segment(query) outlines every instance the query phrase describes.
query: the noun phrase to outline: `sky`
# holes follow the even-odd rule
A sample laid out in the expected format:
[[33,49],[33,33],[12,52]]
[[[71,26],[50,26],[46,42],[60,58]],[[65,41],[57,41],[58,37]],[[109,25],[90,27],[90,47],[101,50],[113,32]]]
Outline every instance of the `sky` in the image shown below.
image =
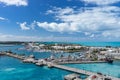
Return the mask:
[[66,42],[76,42],[81,41],[79,42],[86,41],[120,41],[120,0],[0,0],[0,41],[56,41],[61,42],[59,41]]

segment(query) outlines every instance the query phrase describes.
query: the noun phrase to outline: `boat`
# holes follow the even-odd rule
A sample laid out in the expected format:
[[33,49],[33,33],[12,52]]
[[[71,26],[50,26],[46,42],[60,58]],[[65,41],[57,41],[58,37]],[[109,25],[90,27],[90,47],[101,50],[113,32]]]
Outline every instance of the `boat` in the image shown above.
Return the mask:
[[111,59],[106,61],[108,61],[108,63],[113,63],[113,60]]
[[113,63],[113,59],[107,58],[106,57],[106,61],[109,63]]

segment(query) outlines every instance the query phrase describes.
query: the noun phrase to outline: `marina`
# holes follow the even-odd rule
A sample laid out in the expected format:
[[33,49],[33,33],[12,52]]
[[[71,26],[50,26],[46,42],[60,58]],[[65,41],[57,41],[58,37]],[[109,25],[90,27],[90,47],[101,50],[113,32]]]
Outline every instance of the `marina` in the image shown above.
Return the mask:
[[[44,66],[45,65],[49,67],[50,68],[54,67],[57,68],[61,69],[75,73],[84,74],[89,76],[94,75],[98,75],[98,73],[91,72],[84,70],[73,68],[61,65],[60,65],[56,63],[48,62],[44,60],[40,59],[42,60],[36,60],[33,55],[28,56],[30,57],[22,56],[17,54],[13,54],[11,51],[11,53],[7,52],[0,52],[0,55],[3,56],[3,55],[15,58],[19,59],[26,63],[31,63],[35,64],[39,66]],[[104,75],[106,76],[103,75],[102,78],[106,78],[106,77],[111,79],[112,80],[119,80],[119,78],[111,77],[112,76],[108,76]],[[92,62],[87,62],[90,63],[94,63]]]
[[0,0],[0,80],[120,80],[120,0]]

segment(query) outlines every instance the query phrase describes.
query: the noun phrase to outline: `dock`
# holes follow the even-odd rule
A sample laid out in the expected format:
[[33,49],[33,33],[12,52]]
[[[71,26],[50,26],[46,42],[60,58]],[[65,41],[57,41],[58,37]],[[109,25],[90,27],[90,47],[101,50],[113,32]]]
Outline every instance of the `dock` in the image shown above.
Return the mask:
[[28,57],[16,54],[8,52],[0,52],[0,55],[3,55],[15,58],[20,60],[25,63],[36,63],[37,61],[32,57],[28,56]]
[[[16,58],[22,61],[23,62],[28,63],[32,63],[38,66],[44,65],[50,67],[50,68],[53,67],[57,68],[68,71],[80,74],[84,74],[89,76],[92,75],[99,75],[97,73],[84,70],[80,69],[78,69],[66,66],[57,64],[57,63],[50,62],[43,60],[37,60],[32,56],[30,57],[29,55],[28,57],[20,55],[7,52],[0,52],[0,55],[3,55],[11,57]],[[105,76],[103,77],[108,77],[112,79],[113,80],[120,80],[120,78],[113,77],[109,76]]]
[[53,67],[61,69],[72,72],[82,74],[89,75],[98,74],[96,73],[95,73],[84,70],[73,68],[62,65],[55,64],[50,62],[47,62],[47,65],[51,65]]
[[[80,74],[84,74],[89,76],[92,75],[99,75],[97,73],[84,70],[73,68],[62,65],[55,64],[50,62],[47,62],[47,65],[51,65],[51,67],[59,68],[60,69],[72,72]],[[113,77],[109,76],[103,76],[105,75],[101,76],[104,77],[105,79],[105,77],[109,78],[113,80],[120,80],[120,78]]]
[[20,55],[7,52],[0,52],[0,55],[4,55],[15,58],[22,60],[26,57],[24,56],[22,56]]
[[58,64],[87,64],[90,63],[88,64],[97,63],[107,63],[107,61],[66,61],[60,62],[60,61],[56,63]]

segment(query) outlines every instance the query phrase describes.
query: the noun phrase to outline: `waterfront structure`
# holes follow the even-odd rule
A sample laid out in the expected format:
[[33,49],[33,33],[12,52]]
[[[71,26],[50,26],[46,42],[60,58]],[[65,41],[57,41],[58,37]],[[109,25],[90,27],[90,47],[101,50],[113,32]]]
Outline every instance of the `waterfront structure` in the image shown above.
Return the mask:
[[[97,47],[88,47],[76,45],[62,45],[58,44],[52,45],[47,45],[47,46],[44,44],[37,44],[31,43],[33,44],[29,43],[33,46],[26,49],[30,49],[34,51],[35,49],[35,51],[39,50],[48,51],[52,52],[52,55],[49,57],[45,59],[35,59],[35,58],[34,54],[30,55],[31,56],[20,55],[10,52],[12,51],[1,52],[0,55],[4,55],[16,58],[22,60],[22,62],[28,63],[32,63],[38,66],[48,66],[50,68],[54,67],[57,68],[69,71],[75,73],[81,74],[85,74],[89,76],[90,79],[90,76],[94,76],[94,75],[98,76],[99,79],[100,77],[97,73],[95,73],[79,69],[69,67],[61,65],[62,64],[72,64],[70,63],[74,64],[89,63],[103,63],[107,61],[112,62],[111,60],[119,59],[117,58],[120,53],[119,54],[119,49],[117,48],[113,48]],[[59,54],[60,52],[69,51],[69,49],[73,49],[73,53],[69,53],[69,55],[64,55],[64,53],[60,54],[60,56],[56,57],[55,54],[57,53]],[[120,79],[109,76],[105,77],[104,74],[101,78],[109,78],[113,80],[118,80]],[[50,48],[53,46],[59,47],[58,46],[60,47],[58,48]],[[74,80],[79,80],[79,78],[75,78]],[[74,50],[75,46],[77,50],[74,51]],[[83,51],[81,54],[81,50]],[[59,48],[62,47],[61,49]],[[65,50],[60,50],[63,49]],[[75,52],[78,51],[80,52]],[[96,78],[97,80],[97,77]]]
[[[39,66],[43,65],[47,65],[49,68],[53,67],[65,70],[70,71],[76,73],[90,75],[88,76],[95,75],[100,75],[97,73],[91,72],[79,69],[69,67],[57,64],[58,63],[49,62],[43,59],[41,60],[37,60],[32,56],[27,56],[29,57],[24,56],[24,57],[20,55],[16,54],[14,54],[11,52],[12,53],[5,52],[1,52],[0,54],[12,57],[17,58],[23,61],[24,63],[24,61],[28,63],[34,63]],[[110,76],[106,76],[102,75],[103,77],[98,76],[100,77],[98,78],[110,78],[112,80],[119,80],[119,78],[112,77]],[[78,79],[77,77],[76,79]],[[74,78],[74,80],[75,80],[75,79]]]
[[79,52],[81,50],[85,50],[88,48],[77,44],[61,44],[63,43],[59,44],[54,43],[56,44],[42,44],[36,43],[38,44],[34,43],[29,43],[26,45],[28,50],[32,50],[40,52],[38,51],[42,52],[41,51],[47,52],[51,51],[56,52]]

